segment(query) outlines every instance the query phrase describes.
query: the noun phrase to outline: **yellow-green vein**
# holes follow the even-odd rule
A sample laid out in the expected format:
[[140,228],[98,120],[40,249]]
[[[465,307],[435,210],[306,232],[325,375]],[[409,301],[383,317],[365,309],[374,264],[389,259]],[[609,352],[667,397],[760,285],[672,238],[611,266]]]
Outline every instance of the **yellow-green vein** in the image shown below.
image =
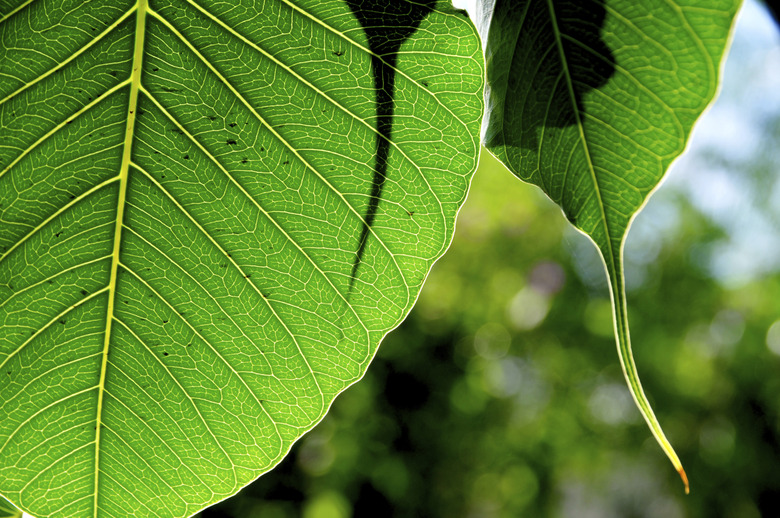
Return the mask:
[[113,242],[113,247],[106,315],[106,329],[103,348],[103,355],[100,371],[95,431],[94,490],[93,516],[97,518],[98,512],[99,475],[103,401],[107,366],[107,362],[111,338],[111,331],[116,295],[117,276],[120,259],[122,229],[130,163],[136,116],[138,95],[141,79],[144,49],[146,15],[148,8],[148,0],[139,0],[136,6],[136,17],[135,38],[127,116],[123,153],[119,176],[120,182],[117,204],[116,221]]

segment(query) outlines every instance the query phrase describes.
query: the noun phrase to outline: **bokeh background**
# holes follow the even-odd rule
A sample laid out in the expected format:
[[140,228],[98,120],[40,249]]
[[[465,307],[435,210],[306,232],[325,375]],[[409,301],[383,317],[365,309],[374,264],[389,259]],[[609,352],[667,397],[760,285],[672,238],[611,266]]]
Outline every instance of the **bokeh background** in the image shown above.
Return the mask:
[[692,486],[689,496],[636,410],[624,382],[615,349],[605,272],[591,242],[568,227],[561,213],[538,189],[521,183],[484,152],[451,249],[435,267],[411,316],[385,339],[365,378],[340,396],[323,422],[298,442],[284,462],[237,495],[201,513],[201,518],[564,517],[754,518],[776,516],[780,495],[780,147],[780,33],[762,3],[747,0],[737,25],[719,99],[697,124],[688,153],[674,164],[665,183],[635,221],[626,246],[629,312],[637,366],[659,419],[686,468]]

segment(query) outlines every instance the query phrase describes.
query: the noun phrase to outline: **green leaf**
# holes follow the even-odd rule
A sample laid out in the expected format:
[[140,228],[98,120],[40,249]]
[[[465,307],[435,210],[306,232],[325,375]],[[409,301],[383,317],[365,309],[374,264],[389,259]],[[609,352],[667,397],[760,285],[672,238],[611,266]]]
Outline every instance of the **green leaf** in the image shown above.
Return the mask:
[[20,508],[37,516],[187,516],[232,494],[280,462],[295,441],[322,419],[336,395],[362,377],[382,338],[407,315],[433,262],[445,251],[477,161],[483,78],[481,45],[473,25],[447,2],[324,1],[106,0],[0,0],[0,460],[0,492]]
[[0,518],[21,518],[22,514],[19,510],[14,507],[9,501],[1,497],[0,498]]
[[485,146],[521,179],[536,184],[559,205],[570,222],[594,241],[603,257],[609,279],[619,357],[632,395],[653,434],[688,486],[680,460],[665,437],[640,384],[631,351],[623,269],[623,244],[632,220],[658,184],[672,161],[683,152],[693,124],[716,95],[720,65],[740,0],[678,0],[665,2],[540,0],[519,3],[508,0],[487,0],[482,7],[480,24],[486,50],[487,68]]

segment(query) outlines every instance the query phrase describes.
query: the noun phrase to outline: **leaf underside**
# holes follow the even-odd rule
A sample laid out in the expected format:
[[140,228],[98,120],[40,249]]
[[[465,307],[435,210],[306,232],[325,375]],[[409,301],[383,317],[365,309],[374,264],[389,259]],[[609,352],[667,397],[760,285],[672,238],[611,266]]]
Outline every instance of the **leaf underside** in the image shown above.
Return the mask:
[[665,436],[643,392],[631,352],[623,269],[623,244],[631,222],[661,180],[672,161],[684,151],[693,124],[716,95],[719,72],[739,0],[609,1],[539,0],[516,2],[509,0],[486,0],[481,7],[480,31],[484,41],[487,66],[485,146],[520,178],[538,186],[559,205],[571,223],[591,238],[601,252],[609,279],[619,356],[630,391],[650,429],[688,487],[680,461]]
[[[445,1],[416,21],[393,57],[375,54],[366,35],[371,33],[344,1],[76,0],[0,1],[0,433],[0,493],[34,516],[187,516],[230,495],[279,463],[296,440],[323,418],[335,396],[363,375],[382,338],[407,315],[433,262],[445,251],[477,161],[483,78],[481,47],[473,25]],[[394,82],[392,141],[387,141],[386,176],[370,223],[365,222],[375,183],[378,101],[371,61],[390,62]]]

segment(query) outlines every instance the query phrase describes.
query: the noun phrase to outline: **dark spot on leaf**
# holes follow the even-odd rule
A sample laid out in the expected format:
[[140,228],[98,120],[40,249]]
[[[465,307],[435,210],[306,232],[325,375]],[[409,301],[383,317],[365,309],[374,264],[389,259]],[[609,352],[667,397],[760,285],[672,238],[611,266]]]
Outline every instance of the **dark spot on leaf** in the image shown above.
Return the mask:
[[339,57],[343,55],[344,53],[344,51],[340,50],[336,51],[334,51],[331,53],[335,56]]
[[233,122],[235,123],[231,123],[228,125],[232,128],[238,125],[236,124],[238,123]]
[[227,139],[226,143],[229,145],[235,145],[237,144],[236,140],[232,139]]
[[151,70],[154,72],[156,72],[160,69],[156,67]]
[[246,273],[245,278],[251,278],[251,274],[247,274]]
[[182,157],[186,160],[189,160],[190,156],[189,158],[189,155],[184,155],[184,157]]
[[262,146],[260,149],[261,152],[264,152],[265,150],[264,146],[263,148]]
[[164,357],[165,356],[168,356],[169,353],[167,352],[163,352]]
[[422,82],[421,80],[421,84],[425,87],[429,87],[429,83],[427,81],[423,80]]
[[242,164],[244,164],[248,163],[248,160],[245,156],[241,161]]
[[64,320],[59,320],[59,322],[61,325],[65,325],[66,324],[66,320],[62,319]]
[[162,323],[164,324],[166,324],[170,321],[166,320],[163,320]]
[[110,74],[111,75],[114,77],[118,76],[117,75],[117,72],[115,71],[111,71]]
[[89,293],[85,290],[82,290],[80,291],[81,295],[86,295]]
[[55,235],[55,237],[59,237],[62,233],[62,231],[58,232]]
[[287,160],[286,159],[283,163],[284,165],[288,165],[290,162]]

